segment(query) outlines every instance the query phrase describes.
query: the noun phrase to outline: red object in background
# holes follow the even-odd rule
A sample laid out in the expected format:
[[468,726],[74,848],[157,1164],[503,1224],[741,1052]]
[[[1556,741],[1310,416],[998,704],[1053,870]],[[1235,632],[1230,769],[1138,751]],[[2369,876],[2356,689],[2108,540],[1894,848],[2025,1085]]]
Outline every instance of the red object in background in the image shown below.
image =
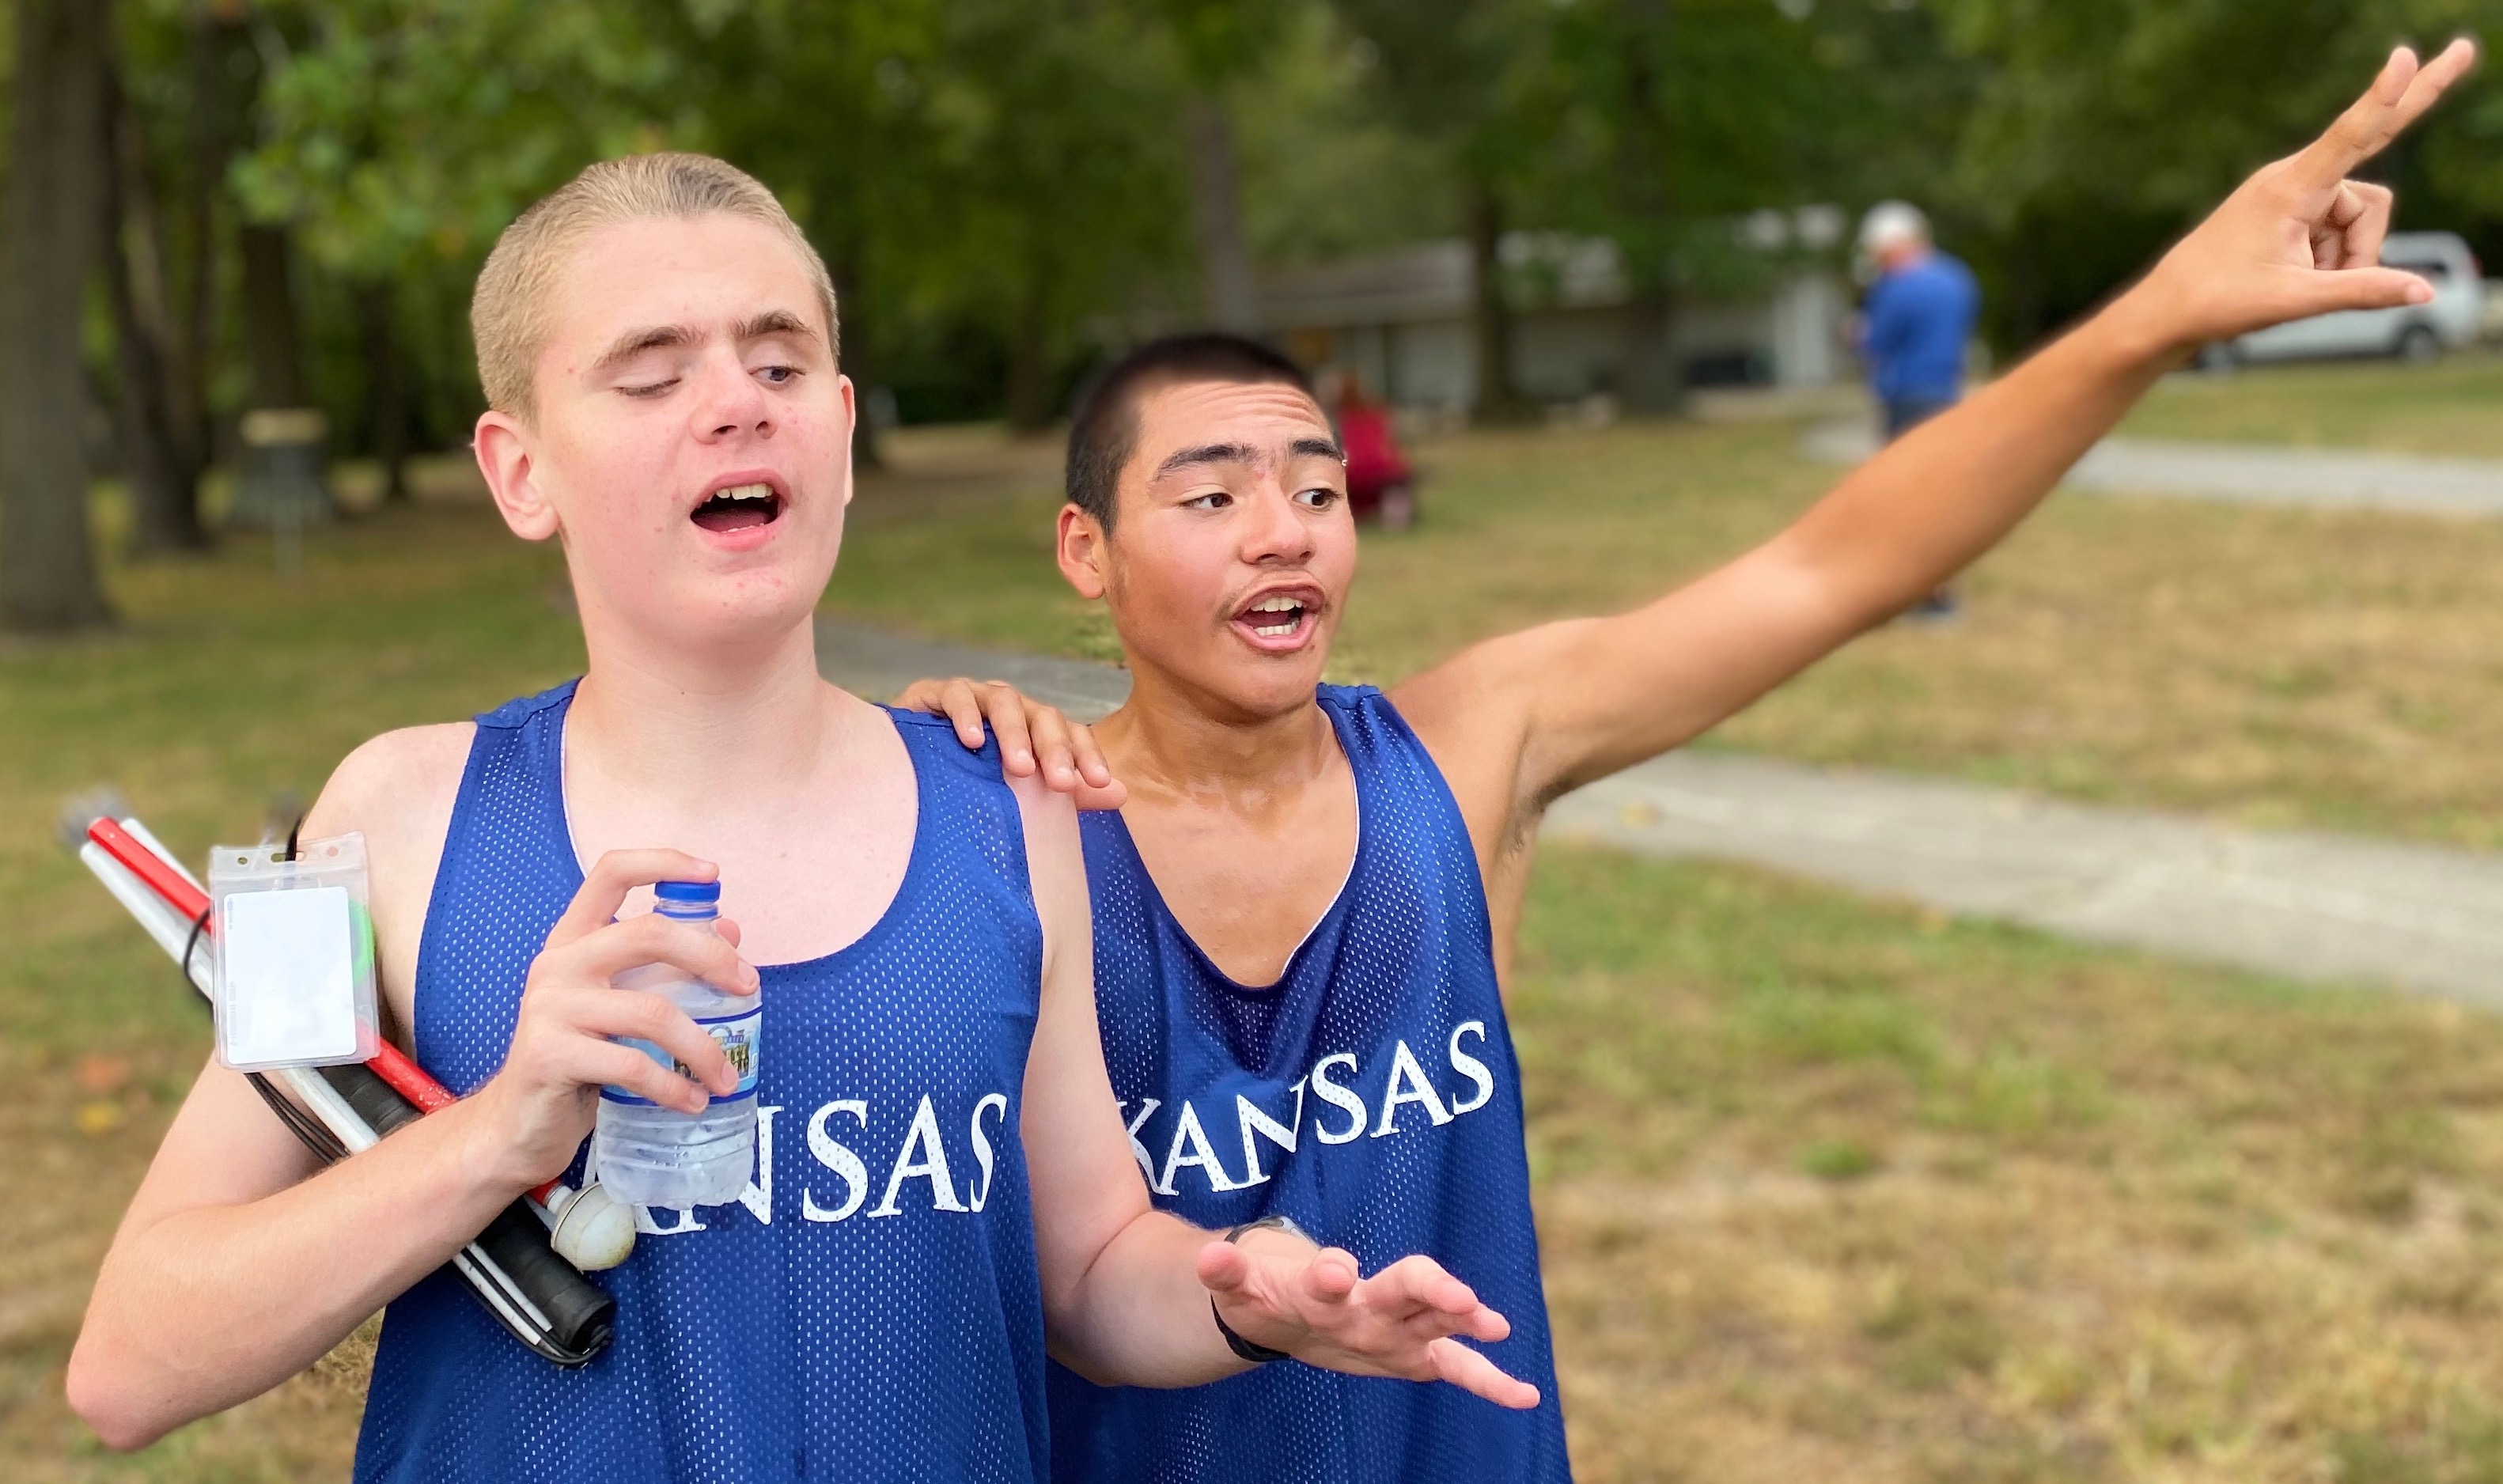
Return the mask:
[[1351,506],[1357,519],[1367,519],[1379,510],[1385,490],[1413,482],[1413,471],[1396,445],[1389,409],[1349,396],[1338,414],[1339,434],[1346,457]]

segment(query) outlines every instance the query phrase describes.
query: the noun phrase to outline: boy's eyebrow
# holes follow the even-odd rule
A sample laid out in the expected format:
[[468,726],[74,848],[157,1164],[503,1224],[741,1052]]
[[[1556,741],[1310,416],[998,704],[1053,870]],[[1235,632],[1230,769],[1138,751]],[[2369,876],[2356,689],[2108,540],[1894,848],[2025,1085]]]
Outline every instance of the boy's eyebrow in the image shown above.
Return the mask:
[[737,328],[736,338],[742,342],[773,335],[790,335],[812,339],[817,338],[815,329],[802,317],[787,310],[775,309],[763,312],[740,323]]
[[[1243,443],[1213,443],[1179,450],[1162,461],[1150,477],[1155,480],[1192,466],[1212,464],[1256,464],[1261,456],[1256,449]],[[1332,439],[1305,437],[1293,440],[1288,449],[1289,457],[1323,457],[1344,463],[1344,450]]]
[[622,362],[649,350],[678,347],[696,343],[700,337],[694,330],[682,326],[650,326],[630,329],[617,338],[593,365],[594,374],[607,371]]
[[[594,373],[602,373],[645,351],[682,347],[698,343],[702,337],[698,331],[683,325],[638,327],[624,333],[594,362]],[[804,318],[785,309],[768,310],[737,323],[734,331],[735,339],[741,343],[769,336],[781,335],[816,339],[816,331]]]
[[1180,449],[1164,459],[1150,478],[1161,478],[1183,468],[1198,465],[1230,463],[1248,464],[1257,462],[1257,452],[1244,443],[1215,443]]

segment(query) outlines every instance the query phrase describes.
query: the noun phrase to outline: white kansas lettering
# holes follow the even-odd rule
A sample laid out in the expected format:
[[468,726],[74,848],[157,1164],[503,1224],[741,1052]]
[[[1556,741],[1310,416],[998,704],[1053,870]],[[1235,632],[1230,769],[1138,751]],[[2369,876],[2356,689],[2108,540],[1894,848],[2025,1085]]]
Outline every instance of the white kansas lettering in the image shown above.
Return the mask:
[[1482,1047],[1486,1034],[1484,1021],[1470,1020],[1457,1025],[1449,1038],[1448,1053],[1451,1066],[1473,1085],[1474,1090],[1466,1100],[1455,1099],[1449,1107],[1455,1116],[1473,1112],[1485,1106],[1493,1096],[1494,1079],[1485,1063],[1461,1050],[1461,1037],[1473,1033]]
[[1390,1071],[1386,1084],[1379,1121],[1373,1130],[1372,1137],[1381,1138],[1397,1132],[1396,1111],[1404,1103],[1413,1103],[1423,1107],[1435,1127],[1450,1122],[1456,1115],[1446,1109],[1406,1042],[1402,1040],[1396,1043]]
[[993,1147],[983,1127],[983,1116],[986,1110],[997,1110],[1001,1122],[1005,1127],[1008,1100],[1004,1094],[993,1092],[977,1101],[972,1114],[969,1132],[980,1173],[979,1189],[970,1196],[970,1209],[977,1214],[983,1210],[992,1187],[995,1158]]
[[881,1202],[868,1213],[872,1219],[901,1215],[898,1199],[903,1183],[909,1179],[927,1179],[935,1210],[964,1212],[969,1209],[956,1195],[931,1098],[926,1093],[921,1099],[891,1171]]
[[1247,1168],[1247,1177],[1236,1189],[1247,1188],[1267,1182],[1273,1177],[1262,1170],[1255,1136],[1269,1139],[1290,1155],[1296,1151],[1307,1081],[1301,1079],[1293,1085],[1295,1108],[1288,1122],[1283,1124],[1270,1117],[1243,1094],[1237,1095],[1238,1119]]
[[1222,1192],[1241,1188],[1227,1176],[1212,1147],[1193,1104],[1186,1101],[1176,1126],[1161,1179],[1153,1186],[1157,1192],[1168,1196],[1175,1195],[1174,1179],[1179,1169],[1195,1166],[1203,1170],[1213,1191]]
[[1321,1124],[1320,1115],[1316,1114],[1316,1135],[1322,1144],[1334,1145],[1352,1142],[1362,1135],[1368,1120],[1368,1110],[1361,1096],[1350,1087],[1331,1080],[1327,1073],[1333,1065],[1345,1063],[1351,1077],[1357,1073],[1357,1060],[1352,1053],[1340,1053],[1323,1057],[1313,1066],[1310,1076],[1311,1087],[1324,1101],[1350,1115],[1348,1126],[1335,1132]]
[[[1157,1186],[1157,1177],[1151,1155],[1139,1137],[1139,1132],[1149,1119],[1162,1104],[1160,1099],[1145,1098],[1136,1117],[1128,1118],[1126,1127],[1134,1156],[1145,1179],[1151,1189]],[[1116,1104],[1116,1114],[1126,1114],[1128,1105],[1126,1101]]]
[[817,1162],[840,1178],[844,1183],[844,1196],[832,1208],[820,1206],[810,1189],[803,1183],[803,1219],[818,1223],[841,1222],[854,1215],[865,1201],[869,1173],[858,1154],[835,1140],[828,1128],[829,1120],[837,1114],[849,1115],[865,1132],[868,1122],[867,1102],[855,1098],[828,1102],[813,1112],[806,1133],[810,1153]]
[[773,1183],[773,1122],[782,1107],[760,1105],[757,1109],[757,1126],[755,1140],[757,1170],[738,1199],[761,1224],[771,1225]]

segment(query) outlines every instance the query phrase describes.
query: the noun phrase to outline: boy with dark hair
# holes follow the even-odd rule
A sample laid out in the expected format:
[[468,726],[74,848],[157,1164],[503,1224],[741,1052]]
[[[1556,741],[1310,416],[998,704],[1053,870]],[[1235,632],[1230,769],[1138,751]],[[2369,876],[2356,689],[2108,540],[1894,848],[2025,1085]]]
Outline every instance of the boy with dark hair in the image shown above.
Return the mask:
[[[1219,351],[1205,338],[1147,346],[1108,374],[1075,424],[1057,561],[1079,593],[1108,603],[1133,676],[1131,698],[1075,749],[1097,784],[1109,758],[1128,802],[1081,819],[1094,914],[1099,1031],[1135,1156],[1159,1205],[1212,1225],[1282,1216],[1361,1257],[1418,1250],[1442,1259],[1515,1321],[1488,1355],[1547,1397],[1534,1412],[1505,1412],[1455,1394],[1278,1365],[1195,1390],[1153,1393],[1053,1377],[1054,1476],[1070,1481],[1564,1479],[1568,1469],[1540,1292],[1517,1072],[1499,1000],[1542,812],[1560,794],[1692,739],[1924,594],[2005,536],[2163,372],[2202,344],[2307,314],[2424,301],[2423,281],[2378,265],[2391,193],[2348,178],[2472,65],[2465,41],[2422,68],[2403,50],[2325,137],[2253,176],[2129,293],[1958,408],[1909,433],[1760,548],[1629,614],[1551,624],[1489,640],[1385,692],[1319,683],[1356,564],[1339,450],[1300,373],[1253,346]],[[905,700],[950,713],[973,742],[986,706],[1020,752],[1041,741],[1046,773],[1071,779],[1065,724],[1004,690],[927,681]]]

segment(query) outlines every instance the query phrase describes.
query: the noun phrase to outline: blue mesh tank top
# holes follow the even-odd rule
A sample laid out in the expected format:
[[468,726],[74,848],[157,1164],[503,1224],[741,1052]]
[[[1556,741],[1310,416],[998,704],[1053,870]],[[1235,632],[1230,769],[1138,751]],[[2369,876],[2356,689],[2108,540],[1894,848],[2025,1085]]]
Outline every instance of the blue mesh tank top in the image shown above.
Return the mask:
[[1051,1372],[1053,1470],[1056,1480],[1278,1484],[1569,1478],[1532,1223],[1519,1078],[1493,969],[1488,906],[1466,826],[1438,768],[1389,701],[1373,688],[1321,687],[1318,695],[1354,770],[1360,816],[1356,859],[1340,895],[1270,988],[1247,988],[1227,978],[1190,940],[1165,906],[1117,812],[1081,814],[1092,899],[1099,1018],[1111,1078],[1157,1205],[1212,1228],[1283,1213],[1320,1240],[1352,1250],[1367,1273],[1413,1252],[1433,1257],[1511,1320],[1512,1334],[1486,1353],[1543,1393],[1536,1411],[1509,1412],[1448,1385],[1350,1377],[1286,1361],[1187,1392],[1099,1388],[1055,1365]]
[[[359,1446],[359,1480],[1038,1480],[1048,1467],[1043,1322],[1019,1124],[1023,1074],[1038,1005],[1042,946],[1016,802],[1002,781],[995,747],[971,753],[938,718],[892,712],[918,777],[918,817],[906,879],[883,918],[853,946],[809,962],[765,967],[758,1171],[740,1203],[649,1215],[630,1261],[594,1278],[617,1297],[615,1341],[585,1368],[564,1371],[514,1342],[444,1273],[429,1277],[389,1305]],[[426,921],[414,995],[417,1058],[458,1094],[472,1091],[501,1065],[528,966],[581,881],[562,797],[562,745],[571,684],[480,716]]]

